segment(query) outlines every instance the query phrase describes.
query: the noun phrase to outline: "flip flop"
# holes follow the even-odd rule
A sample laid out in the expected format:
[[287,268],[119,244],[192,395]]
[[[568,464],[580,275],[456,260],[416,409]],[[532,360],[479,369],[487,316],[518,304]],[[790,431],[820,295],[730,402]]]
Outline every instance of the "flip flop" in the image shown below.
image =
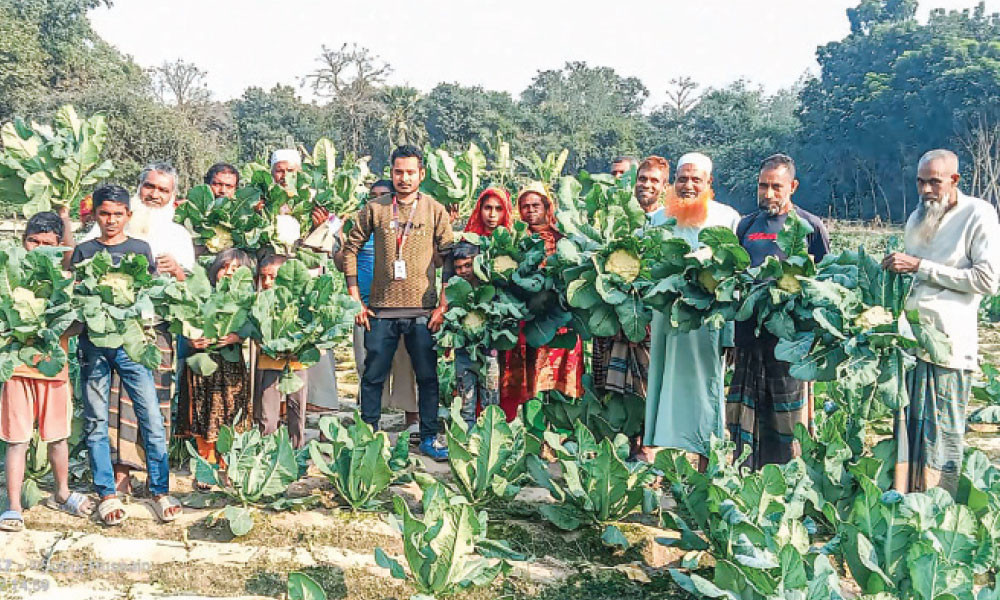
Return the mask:
[[20,512],[12,510],[8,510],[1,514],[0,515],[0,531],[17,532],[24,530],[24,523],[22,514]]
[[[109,526],[115,526],[120,524],[128,517],[124,506],[119,498],[115,497],[110,497],[100,502],[98,506],[98,513],[103,523]],[[116,519],[109,516],[116,511],[121,511],[122,516]]]
[[[154,511],[159,519],[164,522],[170,522],[175,520],[182,514],[183,510],[181,503],[175,498],[169,495],[165,495],[153,500],[153,505]],[[166,516],[166,510],[172,507],[176,507],[180,509],[172,515]]]
[[48,497],[44,505],[51,509],[64,512],[73,516],[80,517],[85,517],[90,515],[92,511],[92,506],[90,510],[84,510],[83,507],[88,500],[87,496],[78,492],[71,492],[68,498],[62,503],[58,502],[54,494]]

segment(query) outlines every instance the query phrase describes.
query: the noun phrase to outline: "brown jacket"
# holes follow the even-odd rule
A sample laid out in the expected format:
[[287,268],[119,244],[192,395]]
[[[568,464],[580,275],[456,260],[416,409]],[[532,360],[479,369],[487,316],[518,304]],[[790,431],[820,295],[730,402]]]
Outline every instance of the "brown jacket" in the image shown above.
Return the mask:
[[[417,201],[411,233],[402,250],[402,258],[406,264],[406,280],[396,281],[393,277],[393,263],[396,259],[396,230],[391,229],[393,195],[384,195],[367,203],[360,211],[344,245],[344,271],[349,284],[357,285],[357,254],[370,236],[374,236],[374,262],[369,304],[371,308],[416,308],[431,309],[437,306],[435,251],[443,256],[449,256],[454,239],[450,218],[445,207],[427,194],[421,193]],[[399,227],[404,228],[413,206],[399,205]]]

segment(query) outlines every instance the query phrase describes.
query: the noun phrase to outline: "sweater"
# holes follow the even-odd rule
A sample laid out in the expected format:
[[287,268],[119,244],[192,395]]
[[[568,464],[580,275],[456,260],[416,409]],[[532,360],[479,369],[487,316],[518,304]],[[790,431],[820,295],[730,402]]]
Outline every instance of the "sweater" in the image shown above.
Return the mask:
[[357,285],[358,267],[358,254],[369,238],[373,238],[374,256],[368,306],[374,309],[416,308],[431,309],[437,306],[438,300],[436,281],[435,251],[443,257],[449,256],[454,237],[449,216],[446,209],[431,196],[420,193],[415,205],[399,205],[398,228],[404,228],[412,210],[417,210],[413,215],[411,232],[402,250],[402,259],[406,264],[406,279],[395,281],[393,264],[396,259],[397,233],[391,226],[393,218],[393,195],[384,195],[370,201],[358,212],[355,225],[350,232],[344,246],[344,271],[349,285]]
[[[978,309],[983,295],[996,293],[1000,279],[1000,223],[995,209],[988,202],[959,193],[956,205],[946,212],[938,230],[929,244],[915,234],[919,219],[916,211],[908,218],[904,236],[906,253],[921,259],[916,274],[916,280],[906,303],[907,310],[917,310],[921,319],[934,325],[946,335],[951,345],[951,356],[939,366],[952,369],[973,371],[978,369]],[[923,360],[931,362],[925,352],[918,356]]]

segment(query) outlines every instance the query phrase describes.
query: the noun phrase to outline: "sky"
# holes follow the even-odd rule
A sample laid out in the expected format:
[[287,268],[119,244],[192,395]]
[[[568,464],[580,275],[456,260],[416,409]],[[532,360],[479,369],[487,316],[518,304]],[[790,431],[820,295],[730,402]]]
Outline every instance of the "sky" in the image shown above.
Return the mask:
[[[90,16],[96,32],[147,68],[179,57],[204,69],[213,98],[225,100],[240,96],[250,86],[269,88],[278,83],[299,85],[303,76],[316,68],[322,45],[338,48],[345,42],[367,47],[393,68],[388,83],[410,85],[426,92],[442,81],[520,94],[539,70],[558,69],[568,61],[585,61],[592,66],[611,66],[621,75],[638,77],[651,92],[647,109],[662,102],[673,77],[690,76],[704,86],[722,86],[743,77],[771,92],[793,84],[805,74],[819,70],[814,56],[817,46],[843,38],[850,30],[845,10],[859,0],[574,0],[277,0],[116,0],[111,8],[94,9]],[[958,9],[973,7],[977,0],[933,0],[921,3],[920,18],[925,19],[931,7]],[[986,0],[989,12],[1000,12],[1000,0]],[[308,89],[300,88],[304,98],[313,97]]]

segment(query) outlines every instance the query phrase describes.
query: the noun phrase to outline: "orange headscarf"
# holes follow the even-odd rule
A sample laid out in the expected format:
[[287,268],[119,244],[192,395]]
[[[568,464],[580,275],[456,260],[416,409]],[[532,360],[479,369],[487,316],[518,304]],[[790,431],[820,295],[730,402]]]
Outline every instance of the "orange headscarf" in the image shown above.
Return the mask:
[[517,197],[517,201],[520,219],[526,222],[521,205],[521,199],[526,195],[533,192],[542,198],[546,213],[547,229],[539,231],[532,231],[544,240],[547,254],[552,254],[555,250],[555,244],[562,236],[558,231],[556,227],[557,223],[554,206],[551,199],[551,195],[544,184],[535,180],[522,188]]
[[492,230],[488,228],[482,217],[482,205],[488,199],[493,198],[499,201],[503,212],[500,218],[498,225],[510,229],[512,224],[512,216],[513,210],[509,193],[504,189],[495,187],[491,187],[484,190],[479,196],[477,202],[464,230],[466,232],[475,233],[484,236],[492,234]]

